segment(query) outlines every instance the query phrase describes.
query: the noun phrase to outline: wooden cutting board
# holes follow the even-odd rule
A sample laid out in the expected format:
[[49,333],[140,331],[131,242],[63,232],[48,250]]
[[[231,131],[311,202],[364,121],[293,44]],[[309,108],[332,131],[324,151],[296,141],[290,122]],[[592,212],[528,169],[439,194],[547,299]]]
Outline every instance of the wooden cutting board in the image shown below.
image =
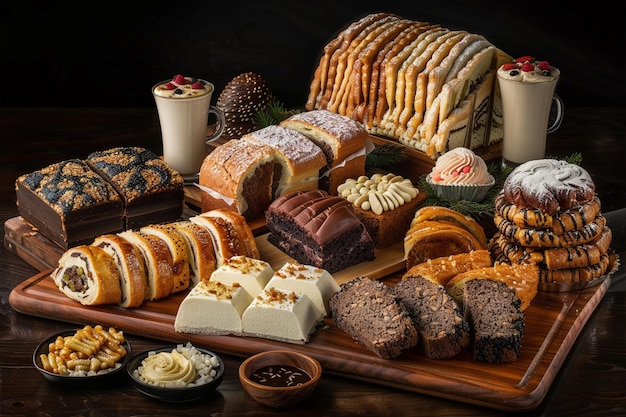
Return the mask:
[[[580,291],[565,293],[539,293],[525,313],[525,333],[519,361],[509,364],[489,364],[472,360],[468,349],[451,359],[435,360],[425,358],[415,348],[392,360],[381,359],[358,344],[334,325],[332,319],[326,318],[324,324],[317,329],[307,344],[292,344],[254,338],[231,336],[208,336],[178,333],[174,331],[174,322],[178,307],[185,295],[180,293],[161,300],[145,303],[139,308],[125,309],[115,305],[103,306],[83,306],[64,296],[58,289],[49,275],[50,271],[45,271],[24,281],[11,292],[9,301],[13,308],[21,313],[78,324],[101,324],[115,327],[129,334],[149,337],[175,343],[188,342],[222,353],[245,357],[269,349],[288,349],[308,353],[320,361],[326,373],[368,381],[372,383],[507,411],[516,412],[532,410],[540,405],[581,330],[605,294],[610,285],[610,276],[596,286]],[[396,283],[399,275],[394,273],[395,278],[383,278],[390,286]]]

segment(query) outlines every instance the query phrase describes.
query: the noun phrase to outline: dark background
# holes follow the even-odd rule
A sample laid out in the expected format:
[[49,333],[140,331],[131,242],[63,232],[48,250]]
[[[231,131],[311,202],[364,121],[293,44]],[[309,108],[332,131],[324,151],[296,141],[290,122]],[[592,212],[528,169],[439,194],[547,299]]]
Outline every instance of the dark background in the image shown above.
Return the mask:
[[277,97],[289,107],[302,107],[306,100],[310,82],[325,44],[352,22],[371,12],[392,12],[409,19],[437,23],[444,27],[482,34],[496,46],[514,57],[529,54],[548,61],[561,69],[562,77],[557,90],[567,106],[625,106],[625,5],[599,1],[582,3],[541,1],[520,2],[498,1],[360,1],[355,5],[337,1],[256,1],[236,0],[212,1],[124,2],[12,1],[2,0],[0,8],[1,75],[0,106],[119,107],[148,107],[154,105],[150,90],[151,86],[178,73],[206,78],[216,85],[214,100],[227,82],[241,72],[254,71],[265,77]]

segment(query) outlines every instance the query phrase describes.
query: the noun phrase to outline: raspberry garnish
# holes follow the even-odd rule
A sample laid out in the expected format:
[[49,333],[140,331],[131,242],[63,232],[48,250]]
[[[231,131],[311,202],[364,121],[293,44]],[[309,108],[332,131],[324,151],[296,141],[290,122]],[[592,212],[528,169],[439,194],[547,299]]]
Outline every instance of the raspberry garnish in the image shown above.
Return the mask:
[[531,62],[535,60],[535,57],[531,56],[523,56],[518,58],[514,61],[518,63]]
[[192,89],[197,90],[199,90],[204,89],[204,85],[198,82],[196,82],[191,85]]
[[533,64],[529,62],[526,62],[528,63],[524,63],[521,67],[521,70],[524,72],[531,72],[535,69]]
[[180,74],[176,74],[178,75],[174,76],[172,82],[181,85],[186,84],[186,81],[184,76]]
[[538,64],[538,68],[542,71],[546,71],[550,70],[550,66],[548,62],[549,61],[540,61]]
[[518,68],[516,63],[504,63],[502,67],[503,70],[509,70]]
[[164,87],[165,90],[174,90],[176,87],[173,83],[169,82],[165,84]]

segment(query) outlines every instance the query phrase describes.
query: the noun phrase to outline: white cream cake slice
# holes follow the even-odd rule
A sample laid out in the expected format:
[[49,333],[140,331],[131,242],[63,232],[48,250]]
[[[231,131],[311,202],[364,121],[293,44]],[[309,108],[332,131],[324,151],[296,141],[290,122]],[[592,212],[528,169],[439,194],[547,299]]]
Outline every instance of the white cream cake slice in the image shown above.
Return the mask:
[[228,259],[213,272],[210,279],[212,281],[218,281],[225,284],[239,283],[252,297],[256,297],[263,289],[275,273],[270,264],[262,260],[252,258],[240,255],[236,255]]
[[301,264],[295,261],[291,261],[285,263],[273,276],[267,285],[268,288],[274,287],[289,291],[293,291],[306,294],[311,300],[323,316],[329,315],[329,301],[332,295],[339,290],[339,286],[331,274],[324,269],[313,266]]
[[174,326],[176,332],[211,335],[242,335],[242,315],[252,301],[252,296],[246,291],[244,287],[236,283],[232,284],[225,284],[218,281],[202,280],[192,288],[188,295],[182,301],[177,312]]
[[265,289],[256,297],[242,315],[243,335],[293,343],[303,344],[308,342],[310,334],[313,333],[318,323],[322,321],[323,317],[308,296],[304,294],[271,287]]

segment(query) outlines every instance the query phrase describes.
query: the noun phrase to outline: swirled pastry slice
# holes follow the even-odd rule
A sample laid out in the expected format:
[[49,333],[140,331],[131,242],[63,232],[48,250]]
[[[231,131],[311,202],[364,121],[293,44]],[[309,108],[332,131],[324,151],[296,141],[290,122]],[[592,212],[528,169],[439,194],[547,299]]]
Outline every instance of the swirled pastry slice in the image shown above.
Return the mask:
[[172,224],[176,229],[186,240],[189,259],[191,284],[195,285],[203,279],[209,279],[216,268],[215,250],[210,232],[203,227],[190,221],[180,221]]
[[171,293],[175,293],[188,289],[190,282],[190,270],[189,255],[187,249],[187,243],[185,239],[170,222],[166,224],[154,224],[142,227],[139,231],[144,234],[156,236],[165,242],[170,252],[172,261],[172,276],[174,283]]
[[521,228],[514,223],[508,221],[496,213],[494,216],[494,223],[502,235],[509,240],[514,243],[521,246],[535,248],[566,248],[585,244],[590,242],[600,236],[606,225],[606,219],[600,214],[591,222],[578,229],[568,231],[562,234],[557,234],[550,230],[529,228]]
[[174,288],[173,263],[171,252],[166,242],[155,235],[145,234],[138,231],[129,230],[119,233],[119,235],[129,241],[139,249],[145,262],[147,282],[148,282],[148,294],[147,299],[152,301],[169,296]]
[[411,227],[420,222],[429,221],[435,221],[449,223],[462,227],[472,234],[480,243],[483,250],[487,247],[487,239],[484,230],[480,224],[470,217],[464,215],[454,210],[445,207],[431,206],[426,206],[419,209],[415,214],[411,224]]
[[550,215],[538,209],[534,209],[525,207],[519,207],[507,201],[503,193],[499,193],[494,202],[494,209],[501,217],[513,223],[522,228],[529,228],[548,229],[557,234],[562,234],[568,231],[579,229],[585,225],[593,221],[598,214],[600,214],[601,206],[600,199],[596,196],[587,203],[575,206],[567,210]]
[[102,248],[113,257],[117,264],[120,275],[120,283],[122,294],[120,306],[127,308],[137,307],[141,305],[148,295],[148,286],[143,257],[140,252],[132,243],[120,236],[112,234],[97,236],[92,245]]
[[71,248],[64,252],[59,260],[57,268],[50,274],[61,292],[69,298],[85,305],[117,304],[121,302],[122,292],[120,285],[120,274],[115,260],[108,252],[97,246],[82,245]]
[[403,280],[411,276],[422,276],[440,285],[444,286],[455,276],[470,269],[474,269],[493,266],[493,262],[489,251],[485,249],[480,249],[469,252],[456,254],[427,260],[410,268],[402,277]]

